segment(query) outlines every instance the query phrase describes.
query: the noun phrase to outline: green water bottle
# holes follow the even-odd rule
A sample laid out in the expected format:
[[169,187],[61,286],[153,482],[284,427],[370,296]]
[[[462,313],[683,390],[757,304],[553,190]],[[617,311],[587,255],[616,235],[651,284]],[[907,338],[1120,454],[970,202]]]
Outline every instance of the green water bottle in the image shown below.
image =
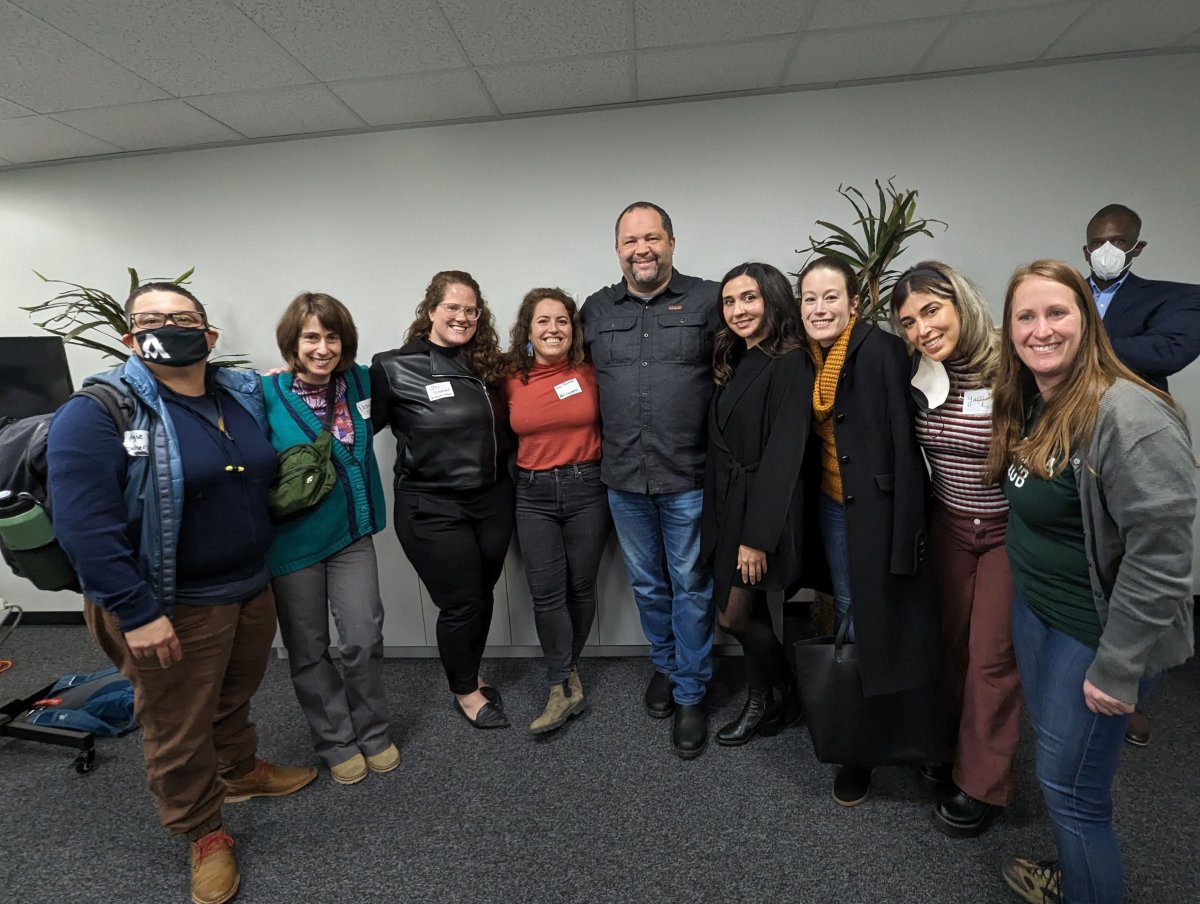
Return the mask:
[[44,590],[60,590],[76,587],[76,576],[65,554],[56,541],[52,525],[42,505],[31,494],[0,490],[0,539],[8,550],[14,563],[14,571],[27,578],[37,587]]

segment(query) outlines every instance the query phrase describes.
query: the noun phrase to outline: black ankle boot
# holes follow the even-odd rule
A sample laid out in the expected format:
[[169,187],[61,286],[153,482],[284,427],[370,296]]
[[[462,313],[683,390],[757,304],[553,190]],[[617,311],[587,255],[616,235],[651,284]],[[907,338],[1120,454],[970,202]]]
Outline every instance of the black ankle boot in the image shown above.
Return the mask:
[[779,709],[782,727],[789,727],[800,721],[803,715],[802,705],[794,677],[789,675],[788,679],[783,683],[775,687],[774,691]]
[[782,726],[779,708],[775,705],[773,693],[750,688],[746,702],[736,720],[723,727],[716,735],[717,743],[723,746],[739,746],[748,742],[757,734],[768,736],[776,735]]

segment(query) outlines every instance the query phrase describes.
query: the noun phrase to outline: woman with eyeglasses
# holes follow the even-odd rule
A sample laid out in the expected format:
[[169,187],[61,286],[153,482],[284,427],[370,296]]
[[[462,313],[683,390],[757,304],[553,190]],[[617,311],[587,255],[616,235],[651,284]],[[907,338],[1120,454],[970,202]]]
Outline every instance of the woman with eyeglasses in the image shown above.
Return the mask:
[[595,618],[597,573],[612,523],[605,488],[600,479],[601,440],[598,396],[594,368],[586,361],[576,302],[560,288],[537,288],[525,294],[511,331],[510,362],[506,391],[510,421],[518,440],[517,465],[516,526],[533,603],[535,624],[544,655],[548,692],[546,706],[528,728],[533,735],[554,731],[585,710],[586,701],[579,671],[579,659]]
[[[313,443],[325,429],[332,435],[331,456],[338,477],[332,491],[313,508],[277,525],[276,538],[268,554],[281,631],[293,684],[316,750],[336,783],[347,785],[362,781],[371,772],[388,772],[400,765],[399,751],[390,738],[383,674],[383,614],[373,536],[386,526],[386,511],[370,420],[370,378],[366,367],[355,363],[359,334],[348,309],[334,297],[305,291],[289,303],[276,328],[277,344],[290,371],[262,377],[272,444],[281,451],[299,443]],[[330,616],[337,626],[340,669],[330,658]]]
[[405,551],[439,611],[437,634],[439,651],[457,711],[473,726],[484,730],[509,727],[499,692],[486,684],[479,671],[493,612],[493,589],[501,575],[513,528],[514,488],[506,466],[512,444],[502,392],[506,368],[490,313],[476,281],[468,272],[450,270],[434,274],[400,348],[375,355],[371,365],[372,421],[376,432],[389,425],[398,443],[394,475],[396,532]]

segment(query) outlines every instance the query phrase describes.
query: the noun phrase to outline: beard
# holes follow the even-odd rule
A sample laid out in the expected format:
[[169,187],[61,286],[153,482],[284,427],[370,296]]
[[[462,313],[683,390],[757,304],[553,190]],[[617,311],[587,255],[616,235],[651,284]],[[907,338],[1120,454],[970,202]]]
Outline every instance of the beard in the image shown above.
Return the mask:
[[[652,260],[636,262],[630,261],[625,275],[632,286],[644,289],[651,289],[656,288],[661,280],[663,269],[661,259],[656,256]],[[650,271],[643,271],[645,275],[639,276],[636,268],[637,264],[647,264],[652,262],[653,266]]]

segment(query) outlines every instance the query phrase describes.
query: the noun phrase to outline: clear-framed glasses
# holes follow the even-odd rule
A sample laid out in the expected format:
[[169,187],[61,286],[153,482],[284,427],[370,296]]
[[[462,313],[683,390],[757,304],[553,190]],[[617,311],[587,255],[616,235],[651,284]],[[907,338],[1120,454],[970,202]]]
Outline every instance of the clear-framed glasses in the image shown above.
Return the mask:
[[477,321],[481,313],[481,309],[473,306],[465,307],[461,304],[450,302],[452,303],[438,303],[440,308],[452,317],[458,317],[460,314],[470,321]]
[[133,327],[140,329],[155,329],[162,326],[168,321],[177,326],[190,329],[202,328],[207,326],[205,315],[197,311],[163,312],[146,311],[132,314],[130,320]]

